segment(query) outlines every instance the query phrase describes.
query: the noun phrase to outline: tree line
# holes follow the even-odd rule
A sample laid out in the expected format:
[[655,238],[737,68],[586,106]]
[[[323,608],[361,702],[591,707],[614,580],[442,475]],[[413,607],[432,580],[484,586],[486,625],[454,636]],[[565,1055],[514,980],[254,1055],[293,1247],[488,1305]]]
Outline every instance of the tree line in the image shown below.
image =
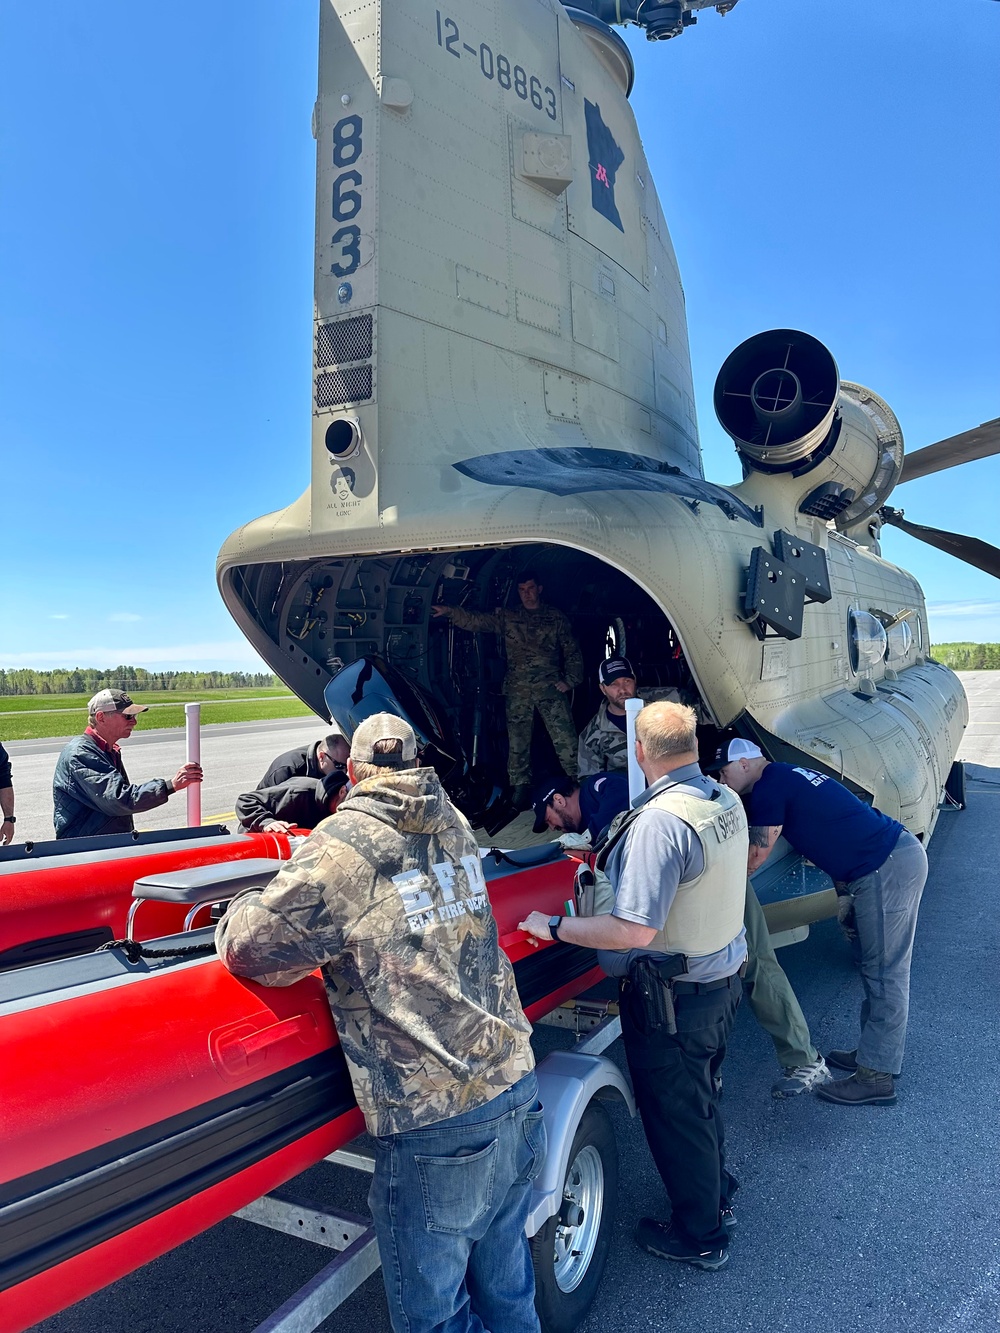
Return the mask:
[[270,688],[280,684],[272,674],[216,671],[173,671],[151,672],[141,668],[123,665],[110,669],[81,668],[44,671],[28,668],[0,669],[0,695],[94,694],[105,687],[128,691],[184,691],[226,688]]
[[954,670],[1000,670],[1000,643],[981,643],[959,642],[957,643],[935,644],[932,650],[932,656],[938,661]]

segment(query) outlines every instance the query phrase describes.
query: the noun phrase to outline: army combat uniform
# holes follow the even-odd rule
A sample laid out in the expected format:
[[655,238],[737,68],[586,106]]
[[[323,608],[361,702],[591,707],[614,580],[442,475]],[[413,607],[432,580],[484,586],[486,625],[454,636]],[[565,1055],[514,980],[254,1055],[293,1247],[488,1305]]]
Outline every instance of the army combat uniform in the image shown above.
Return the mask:
[[[616,725],[609,715],[607,699],[603,699],[597,713],[584,728],[579,737],[578,750],[578,777],[601,772],[627,772],[627,741],[625,729]],[[671,687],[657,687],[638,691],[637,696],[645,704],[661,701],[684,703],[688,702],[677,688]]]
[[356,1096],[376,1145],[371,1203],[393,1329],[417,1333],[446,1326],[464,1298],[483,1327],[537,1333],[532,1268],[525,1232],[532,1180],[541,1167],[546,1144],[527,1023],[517,995],[512,968],[500,946],[475,838],[465,818],[452,806],[432,768],[380,773],[355,785],[334,816],[323,821],[266,889],[236,898],[215,933],[221,960],[232,972],[270,986],[291,985],[320,966]]
[[494,632],[503,636],[508,663],[504,683],[509,744],[508,770],[510,782],[514,787],[531,782],[530,749],[533,714],[537,710],[549,734],[561,766],[567,777],[577,777],[577,735],[567,697],[555,687],[561,681],[574,688],[583,680],[583,660],[566,615],[554,608],[544,605],[533,611],[522,607],[477,613],[450,606],[445,612],[455,625],[466,631]]

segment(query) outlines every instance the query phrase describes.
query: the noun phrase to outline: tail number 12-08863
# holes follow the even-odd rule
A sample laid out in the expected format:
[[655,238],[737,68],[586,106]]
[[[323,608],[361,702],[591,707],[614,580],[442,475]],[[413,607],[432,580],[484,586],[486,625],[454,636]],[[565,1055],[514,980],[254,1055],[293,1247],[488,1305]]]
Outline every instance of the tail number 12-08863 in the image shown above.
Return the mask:
[[361,212],[362,200],[359,190],[362,184],[362,173],[353,167],[360,157],[362,150],[362,117],[350,114],[338,121],[333,130],[333,144],[332,155],[334,168],[343,169],[334,179],[332,194],[332,215],[335,222],[344,223],[333,235],[331,244],[335,252],[339,249],[339,258],[331,264],[331,274],[341,278],[354,274],[361,262],[360,244],[361,236],[360,227],[352,221]]
[[463,40],[457,22],[437,10],[436,15],[438,45],[446,52],[461,60],[464,53],[476,62],[482,76],[491,81],[495,78],[500,87],[506,91],[512,90],[523,101],[530,101],[537,111],[543,110],[551,120],[556,121],[558,114],[555,91],[551,85],[543,86],[539,77],[526,71],[521,65],[513,64],[504,53],[494,53],[491,47],[483,41],[478,47]]

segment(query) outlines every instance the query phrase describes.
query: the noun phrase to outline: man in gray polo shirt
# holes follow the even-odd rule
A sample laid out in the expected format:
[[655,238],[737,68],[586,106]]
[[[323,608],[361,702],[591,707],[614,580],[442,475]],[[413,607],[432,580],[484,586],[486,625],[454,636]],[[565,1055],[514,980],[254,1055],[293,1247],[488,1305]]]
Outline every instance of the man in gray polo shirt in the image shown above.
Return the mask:
[[637,1102],[651,1151],[672,1206],[670,1223],[643,1217],[635,1232],[637,1243],[655,1255],[713,1271],[728,1262],[728,1231],[734,1221],[731,1202],[737,1183],[724,1166],[724,1131],[716,1085],[741,992],[740,970],[747,957],[743,921],[748,843],[746,819],[740,800],[698,769],[695,710],[673,702],[648,704],[636,721],[636,756],[650,786],[614,824],[598,863],[607,872],[617,896],[613,912],[589,917],[549,917],[533,911],[520,927],[536,940],[555,939],[597,949],[603,969],[620,978],[622,1032]]

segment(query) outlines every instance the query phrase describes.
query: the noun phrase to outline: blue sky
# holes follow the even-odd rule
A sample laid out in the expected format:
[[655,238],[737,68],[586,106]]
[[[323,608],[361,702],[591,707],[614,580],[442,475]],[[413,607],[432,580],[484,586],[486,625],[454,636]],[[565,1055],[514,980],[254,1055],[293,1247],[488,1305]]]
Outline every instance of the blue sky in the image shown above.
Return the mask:
[[[5,571],[0,594],[0,665],[255,666],[215,591],[214,560],[220,543],[239,523],[290,502],[308,483],[314,145],[308,127],[315,90],[317,6],[310,0],[178,0],[169,6],[0,1],[0,520]],[[632,99],[684,275],[706,474],[718,482],[738,479],[737,460],[710,407],[716,370],[734,345],[764,327],[799,326],[824,340],[846,377],[869,385],[895,408],[911,450],[1000,414],[1000,263],[997,252],[1000,145],[1000,5],[986,0],[868,0],[743,0],[725,20],[710,11],[678,41],[653,45],[629,29],[638,75]],[[885,553],[921,578],[935,639],[1000,639],[1000,583],[893,531]],[[893,496],[912,519],[996,539],[1000,458],[910,484]]]

